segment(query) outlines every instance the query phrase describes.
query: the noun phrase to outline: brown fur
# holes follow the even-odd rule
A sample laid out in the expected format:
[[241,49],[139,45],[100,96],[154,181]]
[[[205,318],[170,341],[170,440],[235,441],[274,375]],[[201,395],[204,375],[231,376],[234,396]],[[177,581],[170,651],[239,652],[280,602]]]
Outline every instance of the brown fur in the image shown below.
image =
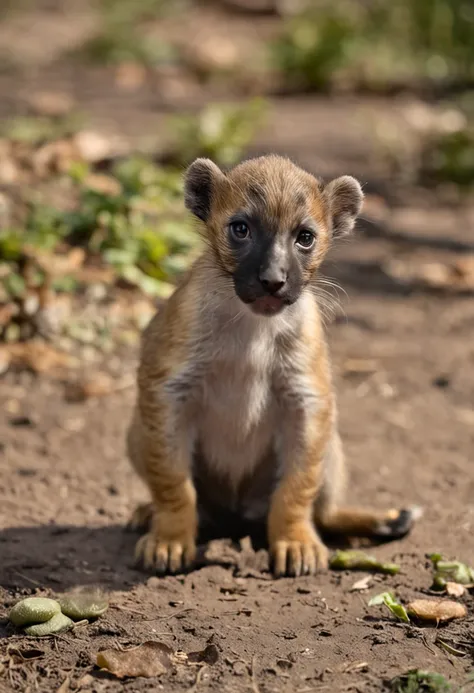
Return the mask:
[[[152,523],[137,545],[137,554],[149,568],[174,572],[193,563],[199,521],[197,485],[200,477],[225,508],[235,506],[239,512],[267,520],[268,538],[276,575],[313,573],[327,564],[327,551],[315,527],[347,533],[394,535],[408,529],[400,526],[401,512],[379,513],[338,507],[344,485],[345,467],[337,427],[336,409],[328,355],[317,297],[313,290],[316,273],[335,235],[351,232],[362,201],[362,193],[356,181],[346,175],[324,187],[322,183],[284,158],[269,156],[244,162],[225,175],[211,161],[199,159],[189,168],[186,179],[186,204],[201,220],[201,231],[208,246],[164,307],[160,310],[144,333],[138,377],[139,395],[128,437],[129,458],[150,489],[152,503],[136,509],[134,524]],[[272,319],[255,315],[236,297],[231,278],[237,263],[225,230],[235,210],[258,210],[277,234],[283,235],[306,222],[318,229],[317,244],[303,271],[305,288],[298,300]]]

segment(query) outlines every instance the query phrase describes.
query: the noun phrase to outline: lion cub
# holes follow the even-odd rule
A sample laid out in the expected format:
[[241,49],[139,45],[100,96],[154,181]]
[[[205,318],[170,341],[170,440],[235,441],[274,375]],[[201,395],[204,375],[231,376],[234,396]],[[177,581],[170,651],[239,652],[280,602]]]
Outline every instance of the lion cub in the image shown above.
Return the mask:
[[409,510],[378,513],[361,509],[338,507],[345,481],[345,465],[338,433],[335,398],[331,379],[330,362],[315,287],[319,267],[333,239],[352,231],[364,197],[356,179],[346,175],[326,185],[285,158],[271,155],[249,160],[224,173],[208,159],[197,159],[187,170],[185,180],[185,204],[198,220],[207,246],[184,280],[144,332],[138,378],[138,399],[128,435],[128,452],[133,465],[148,486],[153,501],[136,509],[133,524],[149,524],[149,530],[137,543],[137,555],[146,566],[161,573],[179,571],[193,563],[198,526],[205,513],[233,512],[245,520],[265,521],[275,576],[312,574],[327,565],[328,552],[316,528],[348,534],[399,537],[409,532],[415,515]]

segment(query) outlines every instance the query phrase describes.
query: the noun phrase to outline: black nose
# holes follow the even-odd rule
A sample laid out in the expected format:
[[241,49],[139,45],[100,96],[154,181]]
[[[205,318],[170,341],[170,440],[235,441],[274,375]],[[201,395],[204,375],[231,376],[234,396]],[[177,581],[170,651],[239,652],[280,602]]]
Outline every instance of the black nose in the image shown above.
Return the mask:
[[263,288],[271,294],[275,294],[285,285],[286,281],[286,272],[282,269],[275,269],[271,268],[273,269],[268,269],[260,273],[259,278]]

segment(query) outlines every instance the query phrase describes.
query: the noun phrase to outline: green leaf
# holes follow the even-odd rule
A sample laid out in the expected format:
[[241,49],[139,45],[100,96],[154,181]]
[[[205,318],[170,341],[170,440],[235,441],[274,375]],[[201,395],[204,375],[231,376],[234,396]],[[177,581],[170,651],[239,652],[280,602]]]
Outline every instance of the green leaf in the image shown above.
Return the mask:
[[433,581],[433,589],[444,589],[446,582],[452,582],[467,586],[474,585],[474,569],[466,564],[459,561],[443,561],[441,554],[431,554],[429,557],[433,563],[435,571]]
[[398,619],[406,623],[411,623],[405,607],[398,602],[393,594],[389,592],[384,592],[372,598],[368,603],[369,606],[375,606],[384,604]]
[[365,570],[395,575],[401,570],[399,565],[392,563],[384,563],[369,555],[364,552],[355,550],[342,551],[338,550],[330,559],[330,566],[332,569],[347,570]]
[[75,277],[66,275],[67,276],[55,277],[52,282],[52,288],[56,291],[67,293],[71,293],[75,291],[79,284]]
[[12,272],[3,279],[3,284],[7,292],[13,297],[17,298],[21,298],[25,294],[26,288],[25,282],[23,278],[18,274],[16,272]]
[[0,231],[0,259],[7,261],[17,261],[21,255],[22,243],[21,231],[6,230],[4,231]]
[[75,183],[82,184],[89,173],[90,169],[89,165],[85,162],[81,161],[74,161],[71,165],[68,172],[69,175]]
[[103,258],[105,262],[117,268],[134,267],[137,258],[135,254],[125,249],[115,248],[111,248],[103,251]]

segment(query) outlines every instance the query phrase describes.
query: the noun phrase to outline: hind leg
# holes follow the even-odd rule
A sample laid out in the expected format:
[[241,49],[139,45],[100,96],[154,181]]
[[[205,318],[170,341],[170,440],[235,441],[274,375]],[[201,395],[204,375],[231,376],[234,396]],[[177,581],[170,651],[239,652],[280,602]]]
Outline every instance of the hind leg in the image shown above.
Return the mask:
[[384,511],[378,511],[355,506],[347,506],[341,504],[346,489],[346,469],[340,436],[336,431],[332,437],[325,462],[325,477],[323,486],[316,501],[314,511],[314,519],[316,526],[325,531],[346,536],[355,536],[391,539],[400,538],[409,533],[420,514],[419,508],[397,509],[391,509]]

